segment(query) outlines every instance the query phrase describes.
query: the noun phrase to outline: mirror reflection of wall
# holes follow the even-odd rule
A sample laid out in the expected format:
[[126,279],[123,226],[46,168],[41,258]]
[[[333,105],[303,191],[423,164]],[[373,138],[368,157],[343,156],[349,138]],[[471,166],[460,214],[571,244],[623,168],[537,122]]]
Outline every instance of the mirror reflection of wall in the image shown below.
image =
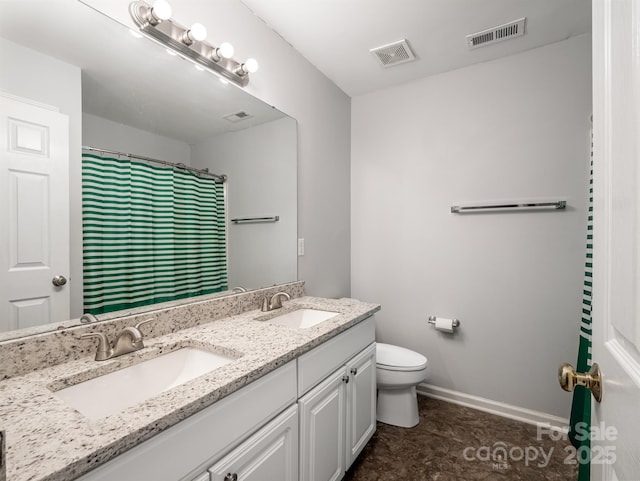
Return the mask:
[[228,219],[278,216],[278,222],[267,222],[229,223],[228,235],[229,247],[229,285],[263,286],[288,282],[297,276],[297,265],[286,260],[291,252],[296,252],[297,222],[296,204],[290,201],[296,193],[296,154],[289,146],[296,144],[295,120],[287,117],[244,130],[220,134],[192,147],[192,167],[207,168],[213,172],[223,172],[227,175]]
[[[41,309],[41,319],[35,320],[24,311],[22,316],[15,314],[16,304],[10,299],[2,299],[0,317],[13,320],[4,329],[18,329],[48,322],[54,323],[81,316],[83,308],[81,181],[81,145],[87,145],[181,163],[228,175],[227,196],[227,217],[278,215],[280,220],[271,224],[228,225],[229,287],[240,286],[249,289],[293,281],[297,279],[296,224],[297,210],[296,121],[232,85],[224,85],[209,73],[197,71],[189,62],[167,55],[164,49],[146,39],[136,39],[121,25],[78,2],[39,2],[38,10],[18,1],[3,3],[0,18],[0,64],[12,67],[0,71],[0,92],[55,108],[68,117],[68,124],[69,212],[67,285],[54,291],[69,296],[67,314],[61,317]],[[239,123],[227,119],[240,112],[248,113],[248,118]],[[6,249],[7,236],[0,238],[1,248]],[[59,209],[68,199],[56,199]],[[5,210],[9,205],[2,198]]]

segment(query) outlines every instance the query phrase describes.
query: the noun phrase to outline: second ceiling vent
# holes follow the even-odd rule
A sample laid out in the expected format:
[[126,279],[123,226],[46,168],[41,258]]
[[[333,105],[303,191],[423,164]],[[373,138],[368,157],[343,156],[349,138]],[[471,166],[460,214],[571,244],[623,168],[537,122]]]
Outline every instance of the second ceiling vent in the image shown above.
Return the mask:
[[409,62],[415,60],[416,58],[409,45],[406,39],[402,39],[402,40],[375,48],[369,50],[383,67],[389,67],[403,63]]
[[466,36],[467,42],[470,49],[481,47],[524,35],[526,18],[523,18],[495,27],[472,34]]

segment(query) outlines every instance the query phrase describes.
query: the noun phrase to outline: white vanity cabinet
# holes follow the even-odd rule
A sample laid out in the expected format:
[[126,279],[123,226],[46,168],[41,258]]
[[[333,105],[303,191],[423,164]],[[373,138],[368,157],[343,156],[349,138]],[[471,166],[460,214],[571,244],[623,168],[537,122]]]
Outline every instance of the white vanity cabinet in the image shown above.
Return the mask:
[[[269,426],[292,408],[297,412],[296,373],[296,362],[292,361],[144,442],[81,477],[79,481],[139,481],[144,480],[165,481],[208,481],[210,474],[206,471],[220,459],[243,442],[247,442],[262,431],[263,426]],[[292,443],[297,444],[297,429],[292,431],[296,436]]]
[[169,481],[324,481],[339,480],[374,433],[376,425],[375,323],[370,317],[283,366],[82,476],[79,481],[138,481],[142,480]]
[[[376,430],[376,387],[375,350],[373,320],[369,319],[299,358],[298,365],[299,391],[308,385],[302,379],[316,378],[318,366],[330,367],[333,371],[315,387],[303,395],[298,401],[300,412],[300,481],[339,481]],[[346,354],[354,357],[344,359]],[[336,362],[341,364],[335,369]]]

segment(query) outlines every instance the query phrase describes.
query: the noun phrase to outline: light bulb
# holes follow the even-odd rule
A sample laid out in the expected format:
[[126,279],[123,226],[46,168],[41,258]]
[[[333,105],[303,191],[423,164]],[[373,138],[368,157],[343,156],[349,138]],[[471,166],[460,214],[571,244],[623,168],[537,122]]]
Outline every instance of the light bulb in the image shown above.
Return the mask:
[[233,57],[234,52],[234,48],[231,44],[227,42],[223,42],[217,50],[218,50],[219,57],[220,56],[228,59]]
[[172,14],[172,10],[170,4],[165,0],[156,0],[153,5],[151,9],[150,13],[157,23],[166,20],[170,19]]
[[214,48],[211,52],[211,59],[216,62],[218,62],[223,58],[230,58],[233,56],[234,50],[233,46],[227,42],[223,42],[218,48]]
[[257,71],[259,67],[258,61],[252,58],[249,58],[243,65],[243,70],[244,70],[249,73],[253,73]]
[[186,31],[183,37],[183,42],[188,45],[190,45],[195,41],[204,41],[207,35],[207,31],[203,24],[198,23],[194,23],[190,28],[190,29]]

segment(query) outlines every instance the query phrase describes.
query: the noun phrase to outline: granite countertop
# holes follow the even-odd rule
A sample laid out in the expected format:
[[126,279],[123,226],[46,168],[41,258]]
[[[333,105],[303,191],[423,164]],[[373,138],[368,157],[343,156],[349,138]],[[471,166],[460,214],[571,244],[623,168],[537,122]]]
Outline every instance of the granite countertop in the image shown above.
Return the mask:
[[[267,314],[254,310],[146,340],[145,349],[110,360],[98,362],[87,357],[50,367],[0,382],[0,428],[6,431],[7,455],[7,481],[59,481],[73,479],[98,466],[252,382],[365,319],[381,307],[351,299],[331,299],[300,297],[284,303],[283,309]],[[54,391],[136,363],[185,346],[196,347],[237,358],[226,365],[118,413],[98,420],[88,419],[55,396]],[[337,316],[307,329],[294,329],[259,320],[305,307],[338,312]]]

